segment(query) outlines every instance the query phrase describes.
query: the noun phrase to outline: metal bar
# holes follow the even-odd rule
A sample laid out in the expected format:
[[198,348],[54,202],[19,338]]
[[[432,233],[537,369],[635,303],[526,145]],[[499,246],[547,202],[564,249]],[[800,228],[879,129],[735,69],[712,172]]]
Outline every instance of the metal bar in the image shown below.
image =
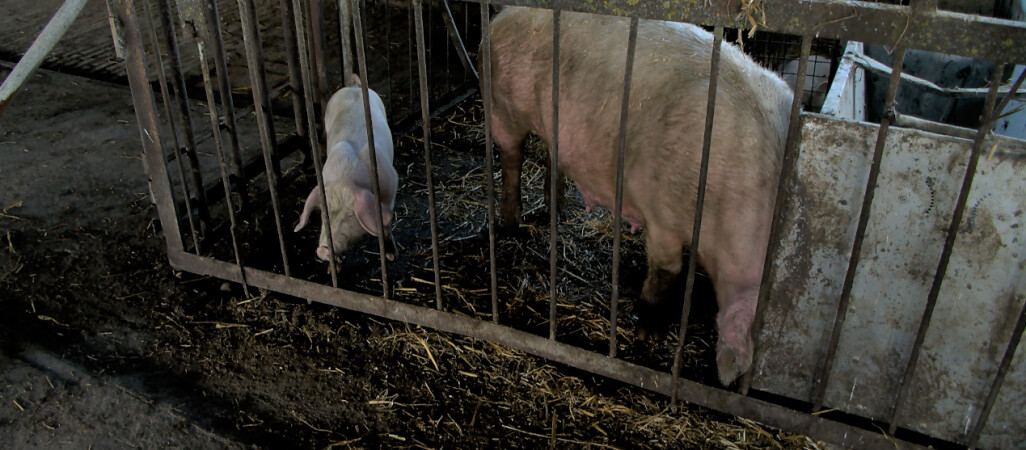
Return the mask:
[[276,152],[276,138],[265,72],[265,65],[259,28],[257,24],[258,16],[252,0],[238,0],[239,9],[252,93],[257,119],[268,187],[274,214],[284,272],[287,277],[291,274],[287,253],[282,222],[282,215],[278,195],[278,180],[280,176],[279,164],[273,156]]
[[[315,71],[317,84],[317,89],[320,93],[319,101],[322,107],[326,109],[330,93],[328,85],[325,52],[325,44],[327,40],[325,34],[325,22],[323,16],[323,4],[322,0],[309,0],[309,15],[310,37],[312,45],[312,65]],[[342,78],[343,85],[349,76],[343,73]]]
[[984,114],[972,148],[961,188],[956,202],[953,216],[948,228],[948,232],[927,300],[925,308],[913,346],[892,411],[889,423],[889,433],[893,434],[897,427],[898,418],[908,396],[919,358],[920,351],[928,329],[955,242],[958,234],[972,184],[985,139],[992,129],[995,121],[994,108],[1005,62],[1000,62],[993,68],[991,83],[991,91],[988,95],[984,107]]
[[353,62],[351,36],[351,14],[349,0],[338,0],[340,37],[341,47],[341,58],[343,82],[344,84],[349,76],[355,73]]
[[[236,263],[240,274],[244,274],[244,268],[243,259],[239,247],[236,232],[238,228],[235,209],[231,193],[231,183],[223,146],[223,141],[219,127],[219,122],[210,74],[210,69],[206,53],[206,43],[201,32],[195,29],[194,22],[187,19],[183,21],[186,29],[186,35],[192,35],[196,43],[204,84],[204,88],[207,99],[208,114],[210,118],[212,130],[214,136],[215,150],[218,161],[225,194],[225,201],[230,223],[229,231]],[[241,279],[241,283],[248,297],[248,287],[244,275]]]
[[622,212],[624,171],[626,148],[629,101],[639,19],[638,17],[632,17],[630,23],[622,99],[620,111],[616,186],[614,213],[614,229],[611,303],[610,304],[610,316],[609,357],[615,357],[617,349],[617,323],[619,295],[620,254],[622,235]]
[[[771,226],[769,243],[764,262],[758,301],[751,331],[753,342],[753,365],[743,376],[739,386],[742,395],[747,395],[752,379],[759,349],[759,337],[765,312],[776,271],[774,263],[782,246],[776,244],[780,243],[784,232],[782,224],[784,217],[784,206],[789,196],[789,183],[795,172],[798,158],[798,136],[800,132],[800,116],[802,104],[802,94],[793,95],[787,135],[774,204],[774,212]],[[804,86],[805,71],[814,36],[807,35],[802,37],[802,47],[799,59],[799,70],[797,74],[796,86]]]
[[409,8],[408,19],[408,62],[407,67],[408,71],[407,76],[409,81],[408,85],[409,89],[409,101],[408,106],[411,112],[414,107],[414,99],[416,96],[414,90],[414,75],[413,75],[415,43],[414,31],[415,27],[414,22],[414,12],[412,8]]
[[393,8],[391,0],[384,0],[385,16],[385,57],[387,88],[386,96],[388,100],[387,107],[387,117],[394,117],[396,113],[394,105],[393,84],[393,74],[391,68],[391,46],[392,48],[391,32],[392,12]]
[[549,317],[550,326],[549,339],[556,339],[557,329],[557,311],[558,307],[557,296],[557,290],[559,277],[558,270],[558,211],[559,199],[564,193],[557,190],[560,175],[558,154],[559,142],[559,104],[560,82],[559,78],[560,54],[561,10],[553,10],[553,41],[552,78],[552,138],[549,146],[550,158],[549,164],[550,184],[549,188],[550,198],[549,210],[550,214],[550,256],[550,294]]
[[448,0],[442,0],[442,15],[447,32],[459,59],[465,70],[471,72],[478,79],[478,75],[474,67],[474,65],[465,47],[462,39],[457,29],[456,29]]
[[417,47],[421,110],[424,150],[426,180],[428,195],[432,250],[432,257],[435,286],[436,308],[440,310],[444,308],[441,293],[442,292],[439,259],[436,202],[433,181],[433,168],[431,160],[430,140],[429,93],[426,69],[426,54],[424,40],[424,32],[422,12],[422,0],[414,0],[413,9]]
[[[684,298],[677,343],[674,355],[672,370],[672,379],[678,380],[680,372],[680,366],[692,299],[694,280],[700,242],[700,234],[708,172],[715,112],[721,51],[724,31],[723,27],[715,27],[709,79],[709,85],[700,169],[692,234],[686,279]],[[678,396],[676,383],[671,390],[671,404],[675,409]]]
[[[312,301],[392,320],[429,327],[441,331],[485,340],[579,369],[669,396],[672,380],[668,373],[644,367],[505,326],[469,317],[341,289],[334,289],[317,283],[246,267],[245,277],[254,286],[301,297]],[[896,440],[876,432],[833,421],[753,398],[747,398],[731,392],[687,380],[678,380],[678,390],[687,401],[728,414],[750,418],[767,425],[833,443],[842,448],[878,448],[893,447],[896,442],[907,448],[923,448],[915,444]],[[228,263],[179,251],[169,251],[169,258],[173,268],[235,281],[241,276]]]
[[177,164],[180,185],[186,212],[186,218],[188,222],[193,242],[193,247],[196,254],[200,254],[200,235],[198,231],[198,220],[193,212],[190,194],[190,187],[187,180],[178,135],[178,127],[172,112],[172,101],[169,91],[162,53],[157,37],[152,11],[149,2],[143,2],[145,12],[148,35],[156,59],[158,80],[161,93],[164,112],[170,131],[173,148],[174,158]]
[[[309,134],[309,140],[313,157],[313,163],[317,185],[320,191],[322,208],[321,209],[322,226],[328,237],[329,259],[329,271],[333,287],[338,287],[336,256],[334,246],[334,239],[332,234],[329,210],[323,174],[323,167],[325,160],[321,146],[321,142],[315,121],[317,116],[313,98],[315,97],[307,96],[305,103]],[[311,85],[313,84],[306,40],[305,17],[302,7],[303,0],[292,0],[293,4],[296,33],[296,39],[304,92],[310,92]]]
[[896,96],[900,83],[904,57],[906,52],[904,48],[898,48],[895,53],[892,73],[885,102],[885,111],[881,120],[858,220],[853,243],[851,248],[845,277],[842,286],[841,295],[838,302],[831,334],[828,342],[826,356],[814,382],[816,387],[813,399],[813,412],[819,412],[823,405],[840,337],[850,301],[854,280],[861,257],[861,251],[870,217],[888,132],[891,124],[896,116]]
[[357,58],[360,74],[362,81],[361,86],[363,97],[364,112],[370,156],[371,177],[375,199],[375,210],[378,229],[382,231],[378,234],[379,254],[383,295],[386,299],[390,298],[388,273],[385,255],[385,238],[391,239],[389,230],[386,229],[383,222],[377,158],[370,104],[369,91],[369,80],[366,61],[366,53],[362,20],[362,9],[366,8],[355,4],[359,0],[354,0],[352,12]]
[[246,194],[248,182],[241,159],[241,153],[237,127],[237,120],[228,72],[227,62],[216,1],[208,2],[205,11],[207,24],[205,28],[206,34],[203,38],[213,45],[212,53],[222,108],[225,116],[225,126],[228,132],[230,148],[231,166],[236,177],[235,182],[239,197],[240,210],[245,210],[248,202]]
[[[189,99],[184,74],[174,20],[169,0],[157,0],[157,6],[164,38],[171,61],[172,83],[172,89],[178,108],[184,141],[184,147],[183,152],[188,160],[190,178],[195,202],[200,220],[200,226],[201,234],[207,230],[210,220],[209,205],[198,158],[197,147],[189,103]],[[196,252],[200,253],[200,244],[196,241]]]
[[[840,39],[895,47],[899,46],[989,60],[1002,60],[1009,63],[1026,64],[1026,29],[1026,23],[947,11],[918,10],[904,6],[862,1],[808,0],[763,0],[762,8],[773,13],[759,16],[759,30],[796,35],[813,35],[823,39]],[[512,0],[503,4],[558,9],[646,19],[679,21],[708,26],[723,26],[727,28],[744,28],[747,24],[745,14],[739,14],[742,3],[736,2],[728,6],[715,2],[650,2],[631,0],[612,0],[600,2],[582,2],[578,0]],[[951,36],[972,36],[972,39],[952,39]],[[483,4],[484,0],[466,0]]]
[[304,106],[305,96],[302,85],[302,79],[298,63],[297,48],[295,34],[295,23],[291,0],[280,0],[285,51],[285,58],[287,62],[290,88],[297,136],[306,137],[308,133]]
[[307,101],[311,101],[314,105],[314,115],[313,125],[310,133],[318,139],[323,138],[325,131],[322,127],[326,105],[320,85],[319,79],[315,78],[314,72],[319,70],[313,45],[314,33],[309,6],[310,0],[294,2],[294,12],[296,17],[304,20],[296,20],[297,37],[302,36],[301,59],[305,56],[306,60],[306,67],[304,75],[310,75],[310,84],[305,89],[307,96]]
[[492,104],[491,67],[492,69],[490,37],[490,3],[482,3],[480,10],[482,41],[480,55],[482,68],[481,87],[482,101],[485,119],[485,157],[487,186],[488,224],[490,273],[490,287],[492,306],[492,322],[498,323],[499,319],[497,288],[497,271],[496,254],[495,205],[492,128],[492,118],[491,114]]
[[[990,413],[992,409],[1023,334],[1026,323],[1026,301],[1022,301],[1019,313],[1010,338],[994,379],[989,390],[987,397],[978,419],[969,437],[968,449],[972,449],[976,447],[979,438],[989,418]],[[1013,292],[1012,299],[1020,296]]]
[[130,87],[144,154],[144,166],[149,179],[150,196],[157,206],[157,210],[169,254],[183,251],[184,247],[173,204],[170,180],[166,170],[155,103],[148,80],[144,50],[140,33],[135,18],[134,7],[131,0],[112,0],[109,11],[113,20],[114,41],[118,42],[125,59],[125,67]]
[[993,112],[995,118],[999,117],[1008,104],[1018,91],[1026,78],[1026,70],[1024,70],[1019,76],[1009,90],[1004,96]]
[[[19,88],[40,65],[57,43],[64,35],[81,12],[88,0],[66,0],[43,29],[19,61],[0,85],[0,114],[1,116]],[[10,14],[17,14],[17,11],[9,11]]]

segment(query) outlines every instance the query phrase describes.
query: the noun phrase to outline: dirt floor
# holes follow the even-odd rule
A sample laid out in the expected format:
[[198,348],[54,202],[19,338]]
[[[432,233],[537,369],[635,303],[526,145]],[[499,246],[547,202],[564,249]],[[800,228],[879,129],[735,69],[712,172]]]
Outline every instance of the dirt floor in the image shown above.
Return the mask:
[[[139,135],[127,87],[41,70],[29,81],[0,122],[0,379],[0,448],[259,447],[526,447],[806,448],[822,446],[804,437],[781,433],[753,422],[689,406],[672,413],[665,397],[582,373],[489,343],[377,319],[276,294],[258,293],[246,298],[237,286],[177,272],[168,266],[140,159]],[[400,265],[397,281],[410,283],[424,274],[403,274]]]

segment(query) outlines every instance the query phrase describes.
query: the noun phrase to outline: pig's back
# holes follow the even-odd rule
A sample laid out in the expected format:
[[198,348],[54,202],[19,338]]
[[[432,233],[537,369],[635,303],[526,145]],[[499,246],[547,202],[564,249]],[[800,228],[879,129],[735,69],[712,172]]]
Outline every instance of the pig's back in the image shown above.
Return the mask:
[[[693,202],[704,127],[713,40],[711,34],[693,25],[656,21],[640,21],[629,109],[627,171],[629,178],[625,193],[626,208],[639,207],[647,221],[688,222],[691,214],[679,214],[681,208],[660,208],[649,198],[654,188],[681,185],[666,202]],[[595,195],[605,207],[612,204],[619,122],[629,26],[629,19],[564,11],[562,15],[560,55],[560,165],[583,189]],[[771,72],[759,66],[733,45],[723,44],[721,53],[708,198],[712,201],[754,195],[766,201],[767,186],[775,183],[780,164],[791,94],[789,87]],[[549,143],[551,138],[552,16],[549,10],[508,7],[493,21],[492,38],[493,86],[497,115],[538,132]],[[722,182],[737,167],[748,172],[741,179]]]
[[[362,90],[357,87],[346,87],[335,92],[329,101],[325,112],[326,132],[328,145],[326,150],[330,151],[334,144],[343,141],[350,143],[354,149],[360,149],[367,145],[366,119],[363,104],[363,97]],[[372,122],[374,126],[375,152],[385,152],[390,161],[393,155],[391,133],[387,123],[383,102],[373,90],[369,90],[368,94],[370,99]]]

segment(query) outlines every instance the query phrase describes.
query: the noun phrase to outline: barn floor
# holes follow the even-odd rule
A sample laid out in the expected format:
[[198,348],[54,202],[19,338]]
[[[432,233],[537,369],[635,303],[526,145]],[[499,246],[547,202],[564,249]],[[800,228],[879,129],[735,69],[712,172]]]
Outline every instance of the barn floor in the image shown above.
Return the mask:
[[[692,406],[671,413],[665,397],[551,364],[541,359],[489,343],[385,321],[276,294],[254,292],[248,297],[236,286],[171,270],[167,265],[163,240],[157,235],[140,160],[139,135],[127,87],[42,69],[26,84],[0,122],[0,379],[0,448],[96,448],[157,447],[213,448],[440,447],[477,448],[488,445],[535,448],[552,443],[560,447],[817,448],[821,443]],[[423,293],[417,280],[430,278],[410,261],[397,270],[398,297]],[[469,291],[447,297],[470,300],[453,308],[472,315],[479,292]],[[640,269],[627,269],[626,295],[637,288]],[[423,266],[422,248],[409,247],[404,257]],[[586,336],[596,331],[571,320],[567,328]],[[452,188],[465,178],[441,178],[440,182]],[[453,230],[454,235],[473,236],[479,229]],[[416,147],[408,136],[398,152]],[[411,196],[419,187],[413,180],[405,188]],[[0,62],[0,79],[11,67]],[[578,285],[570,273],[568,293]],[[457,244],[453,259],[465,258]]]

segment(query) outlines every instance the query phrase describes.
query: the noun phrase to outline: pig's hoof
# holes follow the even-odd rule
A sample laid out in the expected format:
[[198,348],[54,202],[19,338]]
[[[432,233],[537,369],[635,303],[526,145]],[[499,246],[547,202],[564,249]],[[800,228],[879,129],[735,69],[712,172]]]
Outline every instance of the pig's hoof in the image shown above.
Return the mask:
[[742,374],[748,371],[751,366],[751,355],[744,355],[727,346],[721,346],[717,351],[717,364],[718,374],[721,384],[725,387],[729,386]]
[[[522,238],[527,233],[521,228],[519,223],[511,222],[499,222],[495,228],[497,236],[505,238]],[[487,230],[485,230],[485,236],[487,239]]]
[[634,311],[638,318],[635,336],[637,340],[642,341],[650,340],[657,341],[665,339],[670,322],[667,318],[668,314],[660,314],[660,308],[642,301],[634,302]]

